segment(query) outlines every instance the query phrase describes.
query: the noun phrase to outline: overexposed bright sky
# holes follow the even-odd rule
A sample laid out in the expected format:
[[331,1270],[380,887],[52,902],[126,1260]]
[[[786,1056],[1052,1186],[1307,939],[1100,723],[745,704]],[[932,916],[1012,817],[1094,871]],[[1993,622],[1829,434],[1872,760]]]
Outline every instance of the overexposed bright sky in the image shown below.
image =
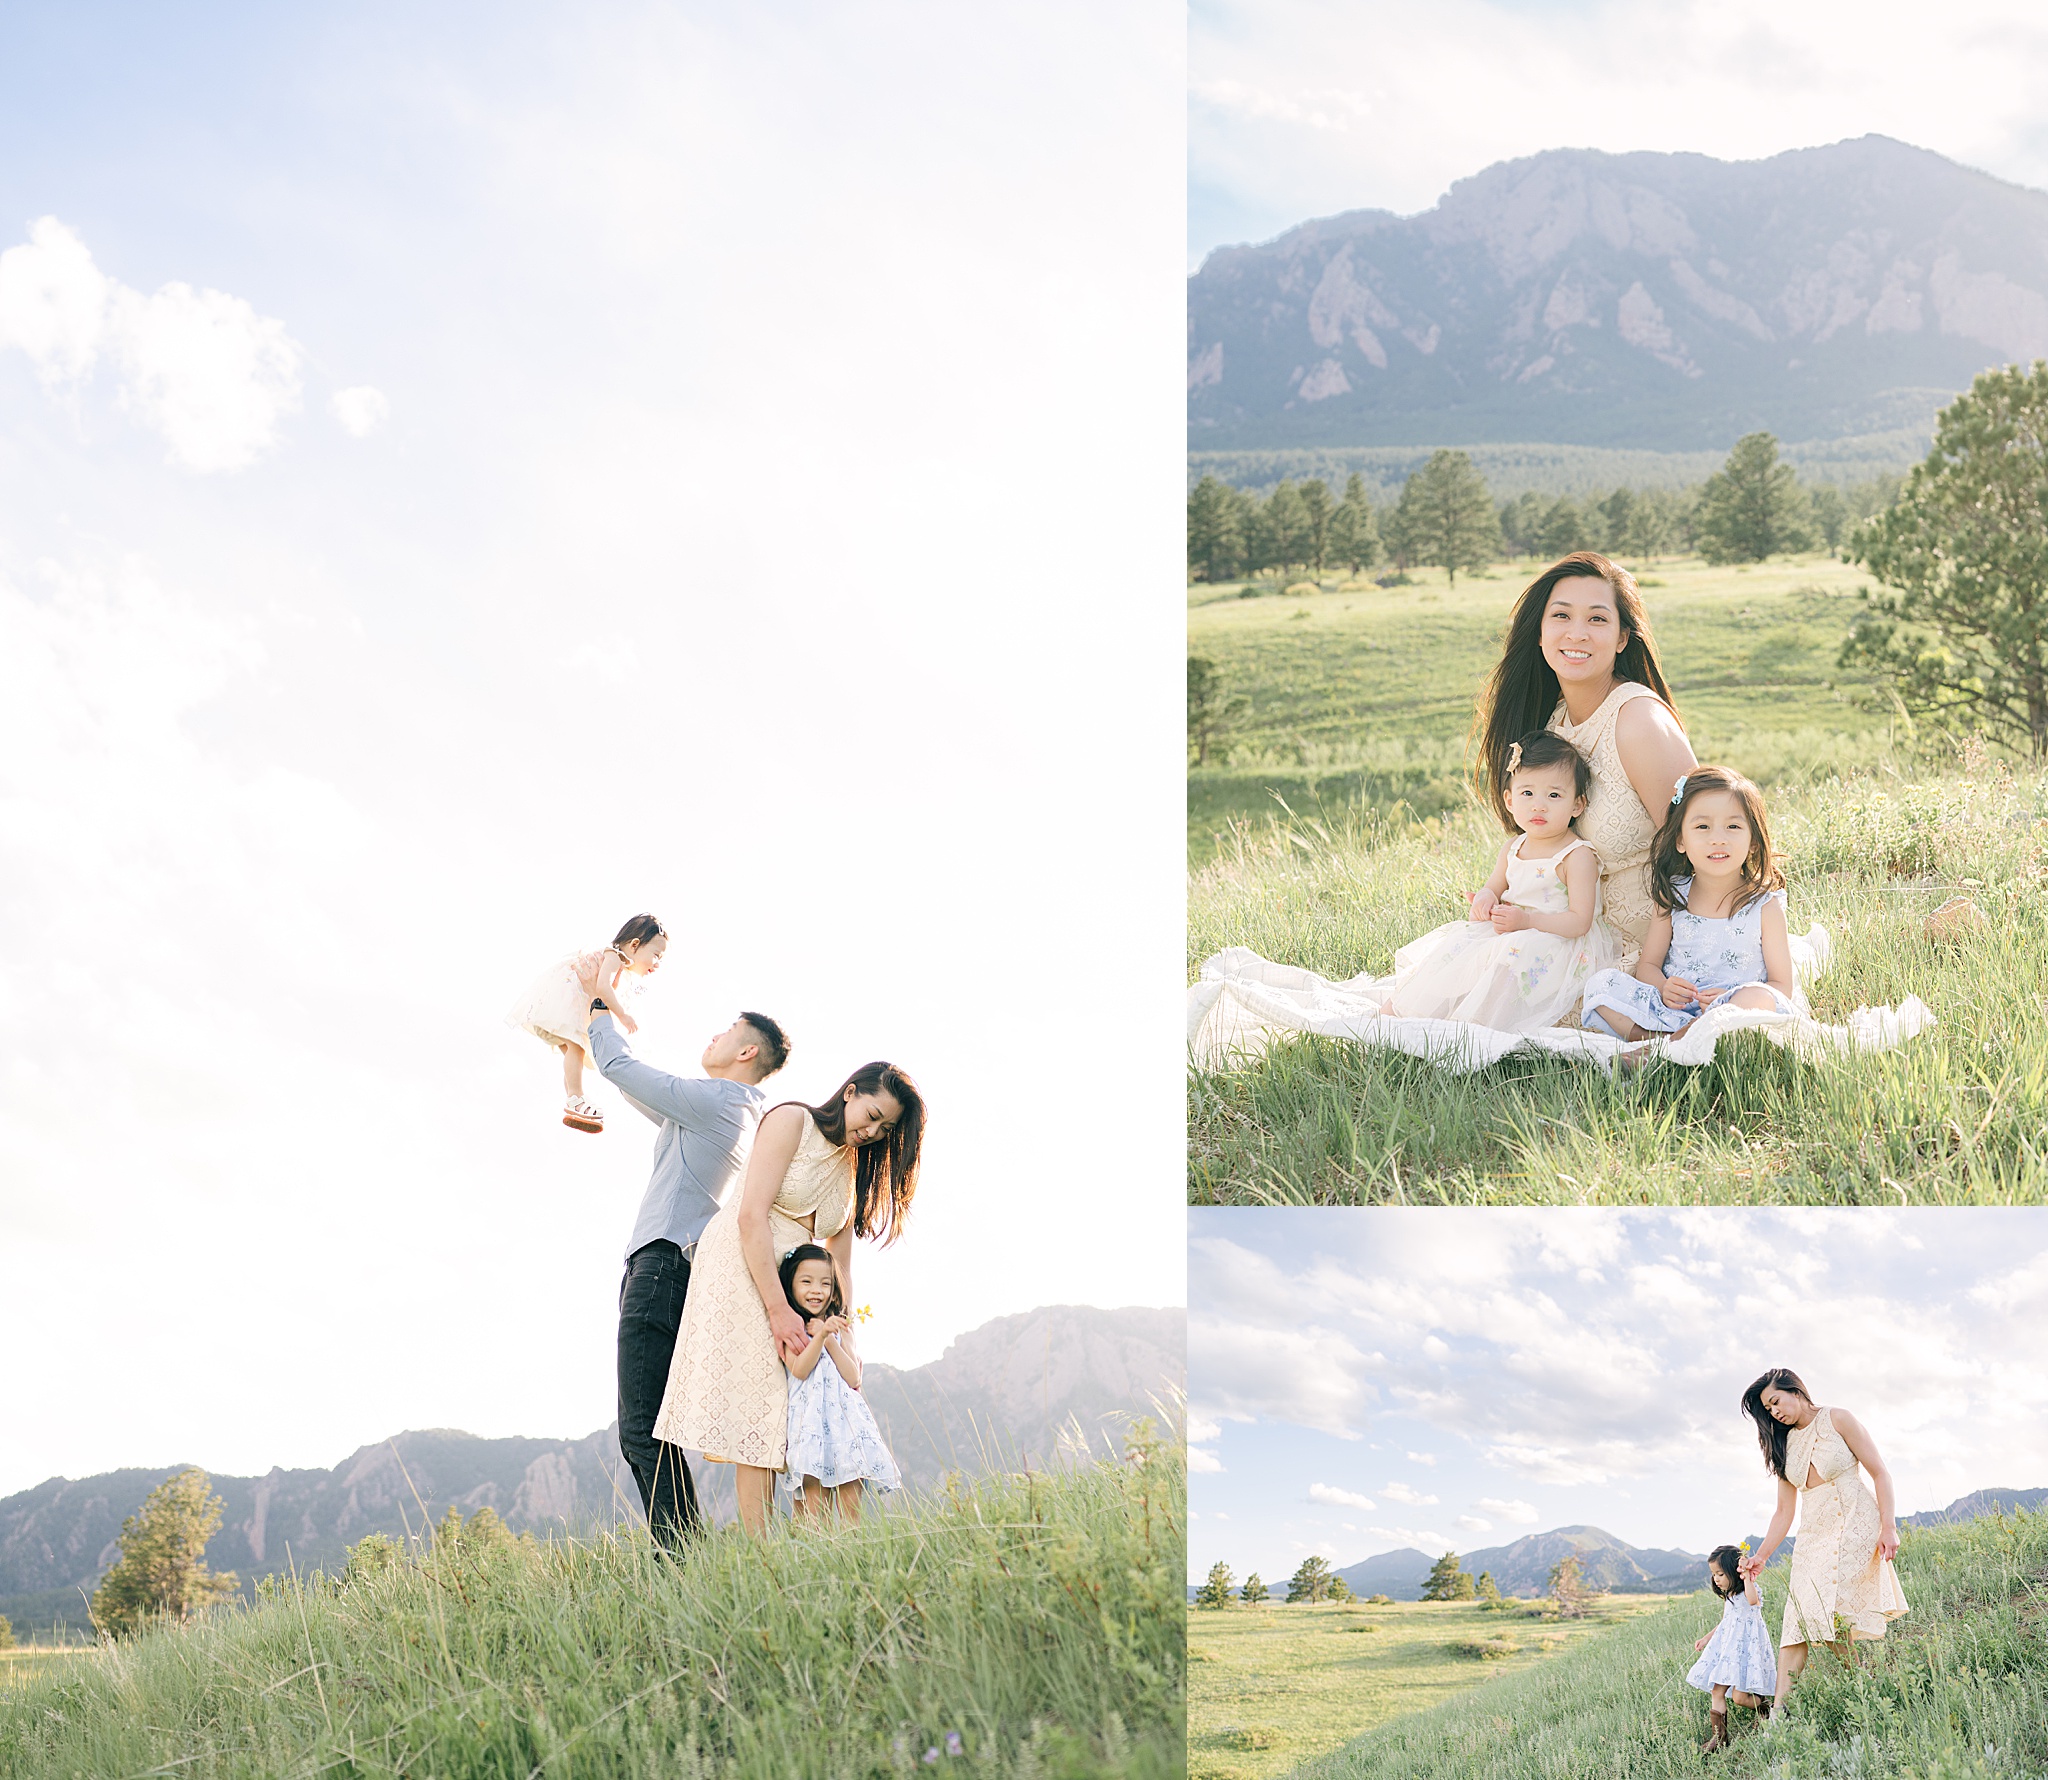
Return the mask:
[[1194,0],[1189,12],[1189,270],[1215,245],[1264,240],[1305,219],[1369,207],[1409,214],[1430,208],[1452,182],[1497,162],[1560,147],[1697,152],[1738,161],[1880,132],[2025,185],[2048,188],[2048,138],[2039,97],[2048,83],[2048,17],[2026,0],[1962,0],[1935,8],[1889,0],[1819,0],[1792,7],[1766,0],[1435,0],[1426,7],[1380,0]]
[[2035,1209],[1695,1209],[1686,1211],[1381,1209],[1189,1212],[1190,1577],[1220,1560],[1274,1582],[1316,1551],[1341,1567],[1392,1549],[1479,1551],[1560,1526],[1595,1525],[1634,1546],[1702,1552],[1763,1532],[1776,1496],[1740,1396],[1768,1367],[1789,1366],[1824,1404],[1844,1406],[1861,1419],[1894,1477],[1900,1515],[1938,1509],[1973,1491],[2048,1486],[2048,1384],[2037,1361],[2048,1310],[2048,1216]]
[[1183,12],[1155,1],[947,6],[10,7],[0,33],[0,1288],[15,1358],[0,1389],[0,1492],[120,1465],[322,1466],[405,1426],[576,1436],[610,1419],[620,1254],[647,1174],[649,1127],[616,1100],[600,1140],[561,1128],[556,1060],[501,1015],[541,966],[652,907],[673,941],[643,1015],[642,1054],[681,1070],[742,1005],[782,1018],[797,1050],[773,1091],[816,1100],[870,1056],[910,1068],[933,1107],[922,1197],[901,1247],[855,1260],[870,1357],[913,1366],[990,1317],[1043,1304],[1181,1302],[1179,591]]

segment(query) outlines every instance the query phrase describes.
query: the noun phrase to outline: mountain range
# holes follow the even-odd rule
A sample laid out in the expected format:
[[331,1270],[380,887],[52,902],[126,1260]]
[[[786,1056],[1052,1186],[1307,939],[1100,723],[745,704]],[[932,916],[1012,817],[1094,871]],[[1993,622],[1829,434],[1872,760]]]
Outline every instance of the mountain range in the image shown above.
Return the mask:
[[[1460,1566],[1470,1574],[1490,1573],[1503,1594],[1532,1597],[1546,1592],[1551,1569],[1566,1556],[1578,1556],[1582,1575],[1594,1588],[1615,1593],[1687,1593],[1702,1586],[1706,1554],[1670,1549],[1633,1547],[1596,1527],[1572,1526],[1530,1535],[1503,1546],[1461,1553]],[[1417,1600],[1436,1559],[1418,1549],[1408,1548],[1378,1554],[1336,1572],[1357,1596],[1383,1594],[1394,1600]],[[1988,1489],[1969,1494],[1941,1509],[1898,1517],[1901,1526],[1928,1526],[1962,1521],[1991,1513],[2048,1507],[2048,1489]],[[1789,1536],[1773,1556],[1773,1565],[1787,1561],[1797,1541]],[[1747,1535],[1752,1548],[1762,1542],[1760,1533]]]
[[[955,1339],[937,1361],[910,1370],[868,1363],[862,1388],[910,1488],[930,1489],[948,1473],[1030,1468],[1115,1455],[1132,1420],[1170,1408],[1185,1380],[1185,1312],[1179,1309],[1054,1306],[997,1319]],[[338,1568],[349,1545],[371,1532],[414,1533],[452,1506],[468,1514],[489,1506],[516,1532],[557,1533],[636,1523],[642,1519],[636,1488],[620,1457],[615,1425],[577,1440],[485,1438],[451,1430],[410,1431],[359,1449],[331,1470],[274,1468],[263,1477],[212,1476],[224,1518],[205,1555],[211,1568],[237,1572],[245,1595],[264,1574]],[[117,1556],[120,1525],[177,1466],[120,1470],[78,1480],[55,1478],[0,1501],[0,1610],[22,1633],[85,1628],[85,1598]],[[706,1509],[721,1522],[734,1514],[731,1467],[694,1465]]]
[[1190,449],[1459,444],[1515,440],[1665,450],[1723,450],[1740,434],[1761,428],[1798,441],[1930,426],[1934,411],[1985,367],[2048,354],[2048,196],[1876,135],[1738,164],[1699,155],[1558,149],[1495,165],[1455,183],[1434,208],[1413,217],[1366,209],[1303,223],[1265,244],[1215,249],[1189,281],[1187,382]]

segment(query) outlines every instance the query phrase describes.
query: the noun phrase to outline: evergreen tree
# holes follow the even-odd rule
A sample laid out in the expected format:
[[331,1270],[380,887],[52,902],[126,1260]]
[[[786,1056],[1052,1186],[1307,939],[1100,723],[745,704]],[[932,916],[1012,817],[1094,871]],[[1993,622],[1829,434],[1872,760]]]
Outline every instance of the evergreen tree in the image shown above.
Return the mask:
[[1380,554],[1380,541],[1374,513],[1360,475],[1354,473],[1348,477],[1343,497],[1331,515],[1329,531],[1329,553],[1356,575],[1376,561]]
[[1489,1572],[1482,1572],[1477,1579],[1475,1587],[1476,1598],[1481,1602],[1489,1605],[1498,1604],[1502,1598],[1499,1588]]
[[1461,1561],[1455,1551],[1447,1551],[1435,1564],[1424,1583],[1421,1599],[1435,1601],[1472,1599],[1475,1587],[1473,1578],[1461,1569]]
[[1543,497],[1532,491],[1526,491],[1502,505],[1499,511],[1499,521],[1506,548],[1517,556],[1529,556],[1538,553],[1541,522],[1546,506]]
[[1350,1587],[1341,1575],[1333,1573],[1330,1580],[1327,1598],[1334,1603],[1348,1602],[1354,1598]]
[[1848,528],[1849,516],[1847,504],[1840,490],[1830,485],[1822,485],[1811,492],[1810,500],[1812,521],[1821,541],[1831,553],[1838,548]]
[[1584,1580],[1577,1557],[1572,1555],[1565,1558],[1550,1571],[1548,1585],[1552,1601],[1560,1618],[1582,1617],[1595,1591]]
[[1210,475],[1204,475],[1188,499],[1187,546],[1189,578],[1217,582],[1240,572],[1246,552],[1239,492]]
[[1305,558],[1319,576],[1322,572],[1329,552],[1331,523],[1334,509],[1327,486],[1321,479],[1310,479],[1301,484],[1300,491],[1305,517]]
[[4,1615],[0,1615],[0,1650],[13,1648],[17,1642],[11,1623]]
[[1624,486],[1613,491],[1597,508],[1599,540],[1598,548],[1612,557],[1633,551],[1636,526],[1637,496]]
[[1210,1569],[1205,1583],[1196,1596],[1196,1606],[1205,1608],[1220,1609],[1229,1604],[1235,1580],[1228,1565],[1219,1559]]
[[1331,1578],[1330,1567],[1325,1559],[1319,1556],[1311,1556],[1303,1561],[1290,1581],[1287,1598],[1289,1604],[1305,1602],[1312,1604],[1328,1597]]
[[209,1491],[207,1473],[192,1467],[174,1474],[150,1494],[137,1514],[126,1517],[118,1542],[123,1555],[101,1580],[89,1607],[95,1625],[112,1636],[133,1632],[157,1615],[169,1614],[183,1619],[234,1592],[238,1580],[233,1573],[212,1574],[203,1564],[204,1550],[222,1520],[223,1503]]
[[1567,498],[1560,497],[1545,512],[1539,526],[1538,539],[1540,554],[1554,559],[1591,547],[1589,525],[1579,508]]
[[1444,568],[1453,587],[1458,570],[1477,570],[1493,560],[1500,546],[1499,523],[1486,484],[1465,452],[1439,449],[1405,485],[1396,510],[1402,539],[1416,561]]
[[1939,414],[1933,447],[1889,508],[1856,532],[1850,548],[1880,582],[1842,649],[1840,665],[1872,672],[1913,712],[1946,723],[1988,731],[2039,760],[2048,755],[2048,364],[2037,360],[2030,370],[2015,365],[1979,374],[1971,389]]
[[1245,1604],[1255,1605],[1268,1599],[1270,1592],[1257,1572],[1252,1572],[1246,1579],[1240,1591],[1240,1598]]
[[1652,557],[1666,553],[1677,547],[1681,539],[1681,516],[1691,503],[1674,490],[1652,489],[1637,492],[1634,498],[1630,534],[1624,547],[1630,554],[1640,557]]
[[1189,746],[1194,752],[1194,765],[1207,765],[1211,748],[1219,741],[1234,719],[1250,706],[1246,696],[1228,694],[1222,677],[1212,662],[1204,658],[1190,657],[1187,663],[1187,713]]
[[1712,563],[1761,561],[1773,554],[1803,548],[1810,544],[1810,503],[1790,466],[1779,463],[1777,441],[1769,432],[1746,434],[1733,448],[1723,468],[1708,479],[1702,492],[1694,529],[1704,556]]
[[1265,526],[1270,565],[1283,569],[1310,561],[1311,548],[1309,507],[1301,491],[1290,480],[1282,479],[1266,503],[1262,517]]

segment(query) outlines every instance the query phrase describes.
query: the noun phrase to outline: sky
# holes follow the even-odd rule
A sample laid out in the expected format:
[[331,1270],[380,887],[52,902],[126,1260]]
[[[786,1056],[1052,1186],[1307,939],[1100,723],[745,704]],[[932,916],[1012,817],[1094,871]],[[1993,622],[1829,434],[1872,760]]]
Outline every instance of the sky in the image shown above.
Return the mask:
[[905,1238],[854,1263],[869,1358],[915,1366],[988,1318],[1049,1303],[1180,1303],[1179,378],[1185,15],[1157,0],[989,5],[404,5],[13,6],[0,13],[0,1078],[0,1284],[18,1360],[0,1387],[0,1493],[120,1465],[321,1466],[408,1426],[575,1437],[611,1419],[618,1268],[650,1160],[649,1128],[609,1092],[602,1138],[563,1129],[556,1056],[501,1017],[540,968],[651,908],[672,934],[636,1044],[681,1071],[742,1006],[774,1014],[796,1041],[777,1094],[820,1100],[859,1062],[886,1056],[920,1080],[932,1111],[923,1185]]
[[1302,1209],[1189,1210],[1190,1579],[1220,1560],[1274,1583],[1315,1553],[1341,1568],[1383,1551],[1474,1552],[1565,1525],[1597,1526],[1633,1546],[1699,1552],[1764,1531],[1776,1494],[1740,1396],[1768,1367],[1789,1366],[1822,1402],[1860,1418],[1894,1477],[1899,1514],[1938,1509],[1977,1489],[2048,1487],[2048,1380],[2038,1363],[2048,1319],[2048,1218],[2037,1209],[1896,1210]]
[[1217,245],[1267,240],[1302,220],[1373,207],[1410,215],[1432,207],[1452,182],[1498,162],[1560,147],[1695,152],[1738,161],[1880,132],[2024,185],[2048,189],[2048,125],[2038,99],[2048,78],[2048,17],[2026,0],[1965,0],[1935,8],[1889,0],[1818,0],[1792,8],[1769,0],[1437,0],[1426,6],[1343,0],[1194,0],[1189,12],[1188,270]]

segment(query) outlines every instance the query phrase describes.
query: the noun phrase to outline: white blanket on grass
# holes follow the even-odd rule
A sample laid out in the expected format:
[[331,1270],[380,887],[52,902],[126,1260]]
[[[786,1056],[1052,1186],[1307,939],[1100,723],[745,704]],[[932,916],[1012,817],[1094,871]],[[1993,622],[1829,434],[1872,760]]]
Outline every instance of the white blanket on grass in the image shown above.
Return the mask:
[[[1621,1054],[1639,1054],[1693,1067],[1711,1062],[1719,1039],[1729,1032],[1757,1029],[1803,1058],[1892,1049],[1936,1024],[1934,1014],[1913,995],[1897,1007],[1859,1008],[1841,1025],[1821,1024],[1810,1017],[1729,1007],[1714,1007],[1678,1034],[1630,1043],[1596,1030],[1551,1027],[1531,1032],[1504,1031],[1448,1020],[1387,1017],[1377,1011],[1385,980],[1363,975],[1341,982],[1262,958],[1247,948],[1231,948],[1207,959],[1187,996],[1188,1042],[1193,1062],[1206,1069],[1257,1056],[1275,1034],[1307,1033],[1390,1047],[1459,1073],[1483,1068],[1518,1050],[1569,1056],[1610,1070]],[[1820,975],[1832,958],[1832,941],[1818,924],[1792,943],[1801,988]]]

